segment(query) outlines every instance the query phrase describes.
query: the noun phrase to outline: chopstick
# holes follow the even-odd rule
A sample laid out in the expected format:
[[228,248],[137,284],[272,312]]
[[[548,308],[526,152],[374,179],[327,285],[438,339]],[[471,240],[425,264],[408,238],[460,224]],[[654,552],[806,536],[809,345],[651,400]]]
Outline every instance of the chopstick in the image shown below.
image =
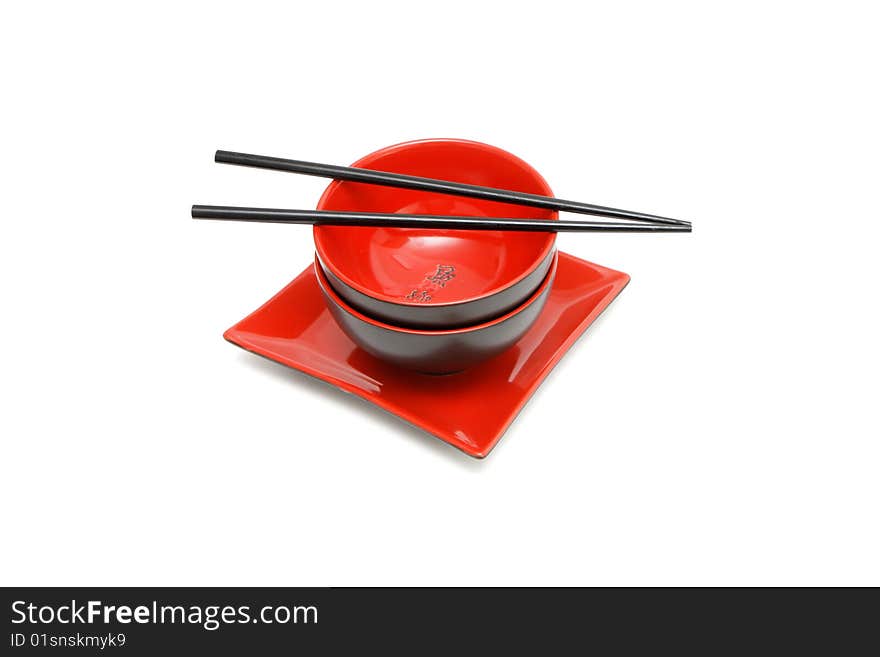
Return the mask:
[[218,150],[215,154],[215,162],[297,173],[346,181],[367,183],[395,187],[463,196],[532,207],[660,224],[690,226],[690,222],[655,215],[647,214],[527,193],[388,172],[264,156]]
[[355,212],[260,208],[221,206],[192,205],[191,215],[193,219],[295,224],[411,228],[520,231],[539,232],[692,232],[691,225],[668,225],[644,223],[616,223],[581,221],[559,221],[555,220],[411,214],[392,214]]

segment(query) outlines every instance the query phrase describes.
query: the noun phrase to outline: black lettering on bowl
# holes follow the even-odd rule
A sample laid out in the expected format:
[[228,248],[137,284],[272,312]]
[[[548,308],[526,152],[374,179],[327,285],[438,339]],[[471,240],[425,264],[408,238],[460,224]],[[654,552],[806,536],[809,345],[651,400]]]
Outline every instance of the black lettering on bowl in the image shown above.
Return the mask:
[[416,301],[422,303],[430,302],[433,298],[433,293],[439,288],[445,288],[447,283],[455,278],[455,266],[449,265],[438,264],[435,271],[428,273],[425,277],[425,282],[419,288],[414,288],[411,292],[404,296],[404,299]]

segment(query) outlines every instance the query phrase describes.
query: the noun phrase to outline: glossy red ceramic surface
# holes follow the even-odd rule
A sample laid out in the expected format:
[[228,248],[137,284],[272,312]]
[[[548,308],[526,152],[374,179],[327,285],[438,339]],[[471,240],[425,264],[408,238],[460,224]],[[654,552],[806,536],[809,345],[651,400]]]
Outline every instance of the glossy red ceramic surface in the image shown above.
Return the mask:
[[529,330],[515,345],[499,355],[461,373],[443,376],[424,375],[401,369],[377,359],[360,349],[339,327],[326,306],[311,265],[267,303],[227,331],[223,337],[238,346],[318,378],[381,407],[477,458],[486,456],[538,386],[574,342],[627,284],[630,276],[560,253],[556,277],[543,311]]
[[[555,242],[555,234],[518,232],[319,226],[314,227],[315,248],[324,267],[345,284],[371,298],[404,306],[426,306],[459,303],[483,299],[514,285],[547,260]],[[382,149],[357,161],[353,166],[548,195],[553,193],[538,172],[522,160],[496,147],[466,140],[438,139],[410,142]],[[483,216],[558,218],[554,211],[441,194],[356,183],[335,181],[330,184],[318,204],[317,209]],[[522,298],[527,298],[534,288],[525,290]],[[454,277],[449,279],[450,268],[454,266]]]

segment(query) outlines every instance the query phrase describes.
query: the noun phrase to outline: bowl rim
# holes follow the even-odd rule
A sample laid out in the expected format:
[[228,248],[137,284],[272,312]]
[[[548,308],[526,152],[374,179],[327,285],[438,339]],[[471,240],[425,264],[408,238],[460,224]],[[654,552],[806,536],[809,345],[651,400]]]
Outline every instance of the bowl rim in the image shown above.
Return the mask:
[[[334,266],[319,238],[321,226],[315,225],[313,229],[313,242],[322,263],[338,278],[350,287],[365,295],[386,303],[407,307],[443,308],[463,305],[491,297],[520,282],[539,266],[555,247],[556,233],[550,233],[547,243],[531,267],[523,271],[519,276],[480,294],[453,301],[434,303],[425,303],[403,299],[372,290],[347,276]],[[369,161],[379,156],[408,148],[414,145],[429,143],[449,143],[464,144],[495,152],[523,164],[543,189],[539,193],[545,196],[554,196],[551,188],[542,175],[526,161],[510,152],[493,145],[473,140],[453,138],[427,138],[407,141],[381,148],[362,157],[350,166],[368,169]],[[321,210],[330,195],[343,181],[334,180],[325,189],[320,198],[316,207]],[[558,221],[558,211],[553,211],[550,219]]]
[[316,254],[314,264],[315,273],[319,286],[335,305],[345,312],[362,321],[382,329],[405,334],[434,336],[464,334],[488,328],[504,322],[523,311],[538,300],[553,283],[556,275],[559,255],[557,250],[553,255],[551,266],[542,282],[530,296],[522,303],[503,315],[483,323],[475,325],[456,328],[429,330],[395,326],[370,317],[353,308],[338,295],[328,281]]

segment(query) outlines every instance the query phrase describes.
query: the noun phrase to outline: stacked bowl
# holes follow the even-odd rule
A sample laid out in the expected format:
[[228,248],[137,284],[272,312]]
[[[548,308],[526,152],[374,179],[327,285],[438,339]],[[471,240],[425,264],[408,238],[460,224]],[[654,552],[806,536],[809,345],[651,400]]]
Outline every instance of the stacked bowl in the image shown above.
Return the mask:
[[[538,317],[550,291],[556,271],[555,233],[332,226],[314,226],[316,276],[331,314],[350,338],[369,354],[404,368],[434,374],[458,372],[502,352],[518,341]],[[359,160],[352,166],[552,196],[549,186],[534,168],[506,151],[481,143],[449,138],[409,142],[382,149]],[[334,181],[329,185],[317,205],[319,210],[557,219],[556,212],[503,203],[361,183]]]

